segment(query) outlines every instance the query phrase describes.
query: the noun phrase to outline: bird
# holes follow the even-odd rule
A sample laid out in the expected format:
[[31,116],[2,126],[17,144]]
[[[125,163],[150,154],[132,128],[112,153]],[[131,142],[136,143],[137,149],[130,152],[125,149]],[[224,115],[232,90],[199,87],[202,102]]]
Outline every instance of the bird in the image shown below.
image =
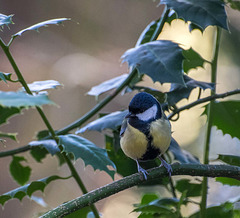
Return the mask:
[[162,156],[167,150],[170,145],[171,139],[171,125],[165,114],[163,112],[161,105],[157,99],[149,93],[143,92],[138,92],[133,98],[130,102],[128,109],[129,113],[125,117],[122,123],[120,134],[120,145],[125,155],[136,161],[137,165],[138,172],[143,175],[144,179],[147,180],[148,172],[140,166],[139,162],[145,161],[152,160],[158,157],[161,161],[161,166],[165,167],[171,177],[172,170],[171,165],[164,160]]

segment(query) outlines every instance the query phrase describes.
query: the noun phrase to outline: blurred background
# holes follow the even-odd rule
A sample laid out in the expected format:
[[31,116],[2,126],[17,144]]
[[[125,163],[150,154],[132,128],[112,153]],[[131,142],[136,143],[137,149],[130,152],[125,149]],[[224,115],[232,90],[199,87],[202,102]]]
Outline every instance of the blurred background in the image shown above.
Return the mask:
[[[52,25],[47,28],[41,28],[39,33],[33,31],[24,33],[14,41],[11,47],[11,51],[20,69],[28,83],[35,81],[52,79],[61,82],[65,87],[50,92],[50,98],[59,106],[44,106],[43,109],[54,128],[59,129],[79,118],[96,104],[95,98],[86,95],[92,86],[127,72],[126,64],[121,65],[120,57],[128,49],[134,46],[143,29],[153,20],[158,19],[161,15],[164,6],[157,7],[158,2],[140,0],[122,1],[101,0],[41,1],[36,0],[28,1],[9,0],[1,4],[1,13],[7,15],[14,14],[13,20],[15,24],[10,26],[0,33],[0,37],[7,43],[11,35],[29,26],[49,19],[65,17],[73,19],[60,26]],[[240,80],[239,68],[240,28],[240,13],[226,7],[230,23],[230,35],[227,31],[223,31],[218,70],[217,92],[223,92],[239,88]],[[81,195],[78,187],[73,179],[53,182],[46,187],[44,194],[37,192],[33,195],[43,198],[47,205],[46,209],[26,197],[20,202],[15,199],[8,202],[0,211],[0,217],[6,218],[17,217],[33,217],[58,205]],[[199,117],[203,111],[202,105],[189,111],[183,112],[178,122],[172,123],[173,129],[173,135],[180,145],[201,159],[205,133],[205,116]],[[187,47],[191,45],[207,60],[211,60],[213,52],[212,44],[215,38],[213,27],[208,27],[203,34],[195,29],[191,34],[186,24],[179,20],[165,26],[159,39],[168,39],[180,42]],[[4,132],[18,132],[18,143],[7,139],[6,145],[0,145],[0,151],[8,150],[25,145],[33,140],[38,131],[46,129],[36,110],[28,108],[23,114],[11,118],[9,123],[0,128]],[[140,201],[142,194],[147,191],[155,191],[161,195],[165,195],[165,189],[161,187],[141,188],[140,191],[135,187],[98,202],[96,205],[105,217],[137,217],[137,213],[130,213],[133,209],[132,204]],[[68,177],[70,173],[66,166],[59,167],[57,159],[49,155],[44,159],[42,164],[37,163],[28,152],[20,155],[24,155],[32,169],[30,181],[40,179],[54,174]],[[211,159],[216,158],[218,153],[225,154],[235,154],[240,152],[240,141],[227,135],[223,136],[221,131],[213,128],[211,143]],[[110,176],[103,172],[95,171],[89,166],[85,167],[82,160],[77,160],[75,166],[89,191],[111,182]],[[209,204],[221,203],[230,198],[240,194],[240,192],[226,186],[223,193],[223,186],[210,179],[210,195],[208,199]],[[0,195],[19,186],[11,177],[9,171],[9,165],[12,157],[0,158],[1,173],[0,180]],[[123,96],[118,96],[101,111],[105,112],[112,112],[118,110],[125,109],[134,93]],[[194,70],[188,74],[196,80],[210,81],[210,64],[205,64],[203,69]],[[14,73],[3,52],[0,50],[0,68],[1,72]],[[104,137],[99,133],[90,133],[82,135],[102,147],[104,147]],[[16,84],[7,84],[0,82],[0,91],[16,91],[21,87]],[[151,80],[146,77],[143,84],[158,88],[163,91],[168,89],[169,85],[152,84]],[[184,213],[188,214],[197,208],[184,208]],[[190,101],[196,99],[197,93],[193,92]],[[178,106],[186,104],[188,100],[182,100]],[[239,99],[239,96],[235,96],[231,99]],[[117,174],[115,180],[121,178]],[[209,95],[208,90],[203,95]]]

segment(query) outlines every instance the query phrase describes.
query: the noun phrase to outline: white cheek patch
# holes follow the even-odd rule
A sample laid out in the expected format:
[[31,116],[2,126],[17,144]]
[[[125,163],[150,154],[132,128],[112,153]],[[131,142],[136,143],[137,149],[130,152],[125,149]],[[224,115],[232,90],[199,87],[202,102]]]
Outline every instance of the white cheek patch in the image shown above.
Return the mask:
[[147,121],[151,119],[155,119],[157,114],[157,109],[158,111],[157,105],[153,105],[152,107],[142,113],[138,114],[135,115],[139,118],[137,119],[139,119],[143,121]]

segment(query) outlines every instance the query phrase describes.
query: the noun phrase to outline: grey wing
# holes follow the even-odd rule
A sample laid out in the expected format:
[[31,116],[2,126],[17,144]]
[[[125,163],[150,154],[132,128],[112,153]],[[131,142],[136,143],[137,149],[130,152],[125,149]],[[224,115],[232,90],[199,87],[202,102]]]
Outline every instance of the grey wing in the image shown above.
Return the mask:
[[122,123],[122,124],[120,132],[120,136],[124,136],[123,135],[127,127],[127,119],[124,119]]

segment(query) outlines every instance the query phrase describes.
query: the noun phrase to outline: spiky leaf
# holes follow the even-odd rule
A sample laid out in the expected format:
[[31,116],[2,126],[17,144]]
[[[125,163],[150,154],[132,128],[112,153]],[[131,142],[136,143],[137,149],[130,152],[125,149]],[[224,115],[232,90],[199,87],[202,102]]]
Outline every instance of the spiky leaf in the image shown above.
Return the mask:
[[39,106],[47,104],[55,104],[45,95],[30,95],[23,92],[4,92],[0,91],[0,105],[4,106],[5,107],[18,107],[16,108],[22,107]]
[[[212,103],[213,123],[218,129],[222,130],[223,134],[229,134],[233,137],[236,137],[240,139],[239,122],[240,124],[240,101],[226,101],[222,102],[214,102]],[[207,114],[207,106],[205,106],[205,109],[204,114]]]
[[110,129],[114,130],[121,125],[124,118],[127,115],[128,111],[126,110],[124,111],[118,111],[111,113],[96,120],[92,122],[91,122],[82,128],[77,131],[76,130],[76,134],[82,133],[86,131],[98,131],[100,132],[105,129]]
[[187,50],[183,50],[183,54],[185,58],[183,62],[183,69],[185,73],[187,73],[192,69],[194,69],[198,67],[203,67],[204,62],[208,61],[204,59],[201,55],[191,48]]
[[181,149],[181,148],[177,142],[173,137],[171,140],[171,142],[169,147],[169,151],[173,153],[174,157],[174,159],[179,161],[181,163],[191,163],[198,164],[200,163],[198,159],[199,158],[197,158],[187,151],[183,149]]
[[87,93],[88,95],[97,96],[101,95],[101,94],[113,89],[118,88],[128,76],[128,74],[123,74],[123,75],[116,77],[112,79],[106,81],[96,86],[92,87],[90,91]]
[[223,185],[236,186],[240,186],[240,181],[236,179],[224,177],[219,177],[215,179],[216,181],[222,183]]
[[14,38],[18,36],[21,36],[22,34],[23,33],[30,30],[34,30],[39,31],[37,30],[41,27],[46,27],[51,24],[56,24],[54,25],[60,24],[64,21],[71,20],[68,18],[56,18],[58,19],[53,19],[38,23],[22,30],[18,32],[12,36]]
[[[30,84],[28,84],[28,86],[32,92],[40,92],[45,90],[54,89],[55,89],[63,85],[61,84],[57,81],[53,80],[46,80],[44,81],[36,81]],[[21,89],[25,90],[24,88]]]
[[201,186],[201,184],[191,183],[190,180],[186,179],[182,179],[178,181],[177,180],[176,189],[182,193],[186,191],[187,191],[186,194],[187,197],[196,197],[201,195],[202,184]]
[[13,156],[13,159],[11,163],[10,164],[10,172],[12,176],[17,183],[21,185],[23,185],[27,183],[30,177],[31,172],[31,168],[28,166],[24,166],[20,163],[23,161],[27,162],[26,161],[26,159],[24,157],[20,156]]
[[13,15],[9,15],[9,16],[2,14],[0,14],[0,28],[4,28],[2,26],[6,25],[7,27],[9,24],[13,24],[12,19]]
[[11,79],[11,75],[13,74],[9,73],[6,73],[0,72],[0,82],[1,80],[4,81],[6,84],[7,82],[8,81],[13,81]]
[[172,9],[177,13],[178,17],[184,19],[186,22],[189,21],[197,25],[203,30],[207,27],[211,25],[216,25],[225,29],[228,30],[227,19],[226,10],[225,12],[224,3],[222,0],[210,0],[206,1],[192,0],[162,0],[160,4],[166,4],[168,9]]
[[0,104],[0,115],[1,113],[0,120],[0,125],[6,123],[7,123],[7,121],[8,119],[16,114],[20,114],[21,112],[21,108],[13,107],[2,107]]
[[185,86],[178,84],[171,84],[171,88],[169,92],[167,92],[167,99],[168,103],[170,106],[174,105],[184,98],[188,99],[193,89],[198,87],[204,90],[206,89],[210,89],[213,90],[215,86],[215,84],[213,83],[204,82],[195,80],[190,77],[186,75],[184,75],[184,78],[186,86]]
[[6,133],[0,132],[0,137],[10,138],[11,139],[17,141],[17,134],[19,133]]
[[159,81],[157,82],[164,83],[178,83],[184,85],[183,75],[182,70],[182,65],[183,59],[182,50],[177,44],[167,40],[159,40],[147,43],[128,50],[122,55],[123,62],[128,62],[128,65],[137,68],[140,74],[145,74],[151,77],[154,82]]
[[24,196],[28,195],[30,197],[34,192],[39,190],[43,192],[44,192],[45,187],[51,182],[58,179],[68,179],[71,177],[61,177],[54,175],[52,176],[35,181],[34,181],[29,184],[25,185],[13,190],[1,195],[0,198],[0,203],[3,207],[8,200],[15,198],[19,199],[20,201],[22,200]]
[[226,155],[220,154],[217,159],[218,160],[220,160],[226,163],[231,165],[240,166],[240,156],[230,155]]
[[58,152],[60,152],[60,149],[59,149],[57,144],[55,140],[49,139],[49,140],[33,141],[32,141],[28,144],[33,147],[38,146],[40,146],[46,148],[48,152],[52,155],[54,155]]
[[65,152],[67,153],[71,153],[73,154],[75,159],[81,158],[85,163],[86,166],[91,165],[95,171],[97,169],[107,172],[112,178],[114,178],[115,170],[111,170],[107,167],[110,166],[114,168],[115,169],[116,168],[114,164],[108,157],[106,150],[98,147],[94,144],[88,140],[82,137],[76,135],[70,134],[67,135],[60,135],[59,138],[59,145],[62,145]]

